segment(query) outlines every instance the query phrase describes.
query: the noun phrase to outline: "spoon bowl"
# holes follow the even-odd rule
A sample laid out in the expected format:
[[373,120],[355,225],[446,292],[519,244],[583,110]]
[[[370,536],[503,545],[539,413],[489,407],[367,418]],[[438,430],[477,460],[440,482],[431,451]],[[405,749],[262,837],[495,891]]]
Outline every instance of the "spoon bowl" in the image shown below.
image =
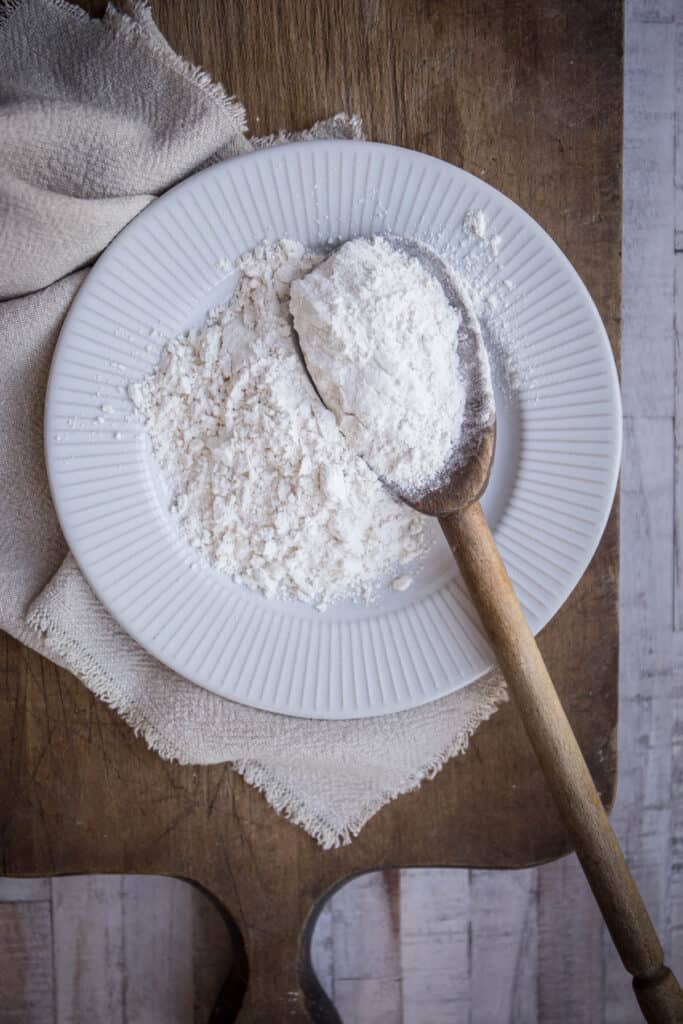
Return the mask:
[[423,514],[439,517],[451,515],[479,500],[489,481],[495,449],[496,430],[495,409],[490,392],[488,360],[478,320],[452,271],[436,252],[413,240],[394,236],[383,236],[395,250],[415,259],[439,282],[449,303],[458,311],[460,319],[457,341],[459,368],[467,383],[465,408],[460,440],[434,486],[419,493],[403,491],[393,483],[389,485],[396,496]]
[[[459,314],[457,345],[459,371],[467,382],[464,414],[458,442],[433,484],[422,490],[404,489],[393,480],[379,477],[394,496],[423,514],[438,517],[445,517],[478,501],[484,492],[489,481],[495,449],[496,427],[488,360],[478,319],[452,271],[438,254],[426,246],[413,240],[393,235],[382,235],[382,239],[396,251],[419,262],[428,273],[438,281],[448,302]],[[322,404],[327,404],[317,385],[315,375],[307,361],[294,319],[290,315],[290,324],[304,369]]]

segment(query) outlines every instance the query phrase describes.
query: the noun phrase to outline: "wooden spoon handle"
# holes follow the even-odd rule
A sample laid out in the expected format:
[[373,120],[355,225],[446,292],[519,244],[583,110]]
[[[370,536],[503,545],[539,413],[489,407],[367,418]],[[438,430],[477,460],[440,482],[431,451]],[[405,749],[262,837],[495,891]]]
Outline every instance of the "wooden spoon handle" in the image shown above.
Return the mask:
[[664,964],[662,947],[591,777],[585,761],[503,563],[479,503],[474,503],[463,511],[439,520],[491,641],[530,740],[610,933],[627,970],[634,976],[634,988],[644,1017],[653,1024],[683,1023],[683,993],[675,977]]

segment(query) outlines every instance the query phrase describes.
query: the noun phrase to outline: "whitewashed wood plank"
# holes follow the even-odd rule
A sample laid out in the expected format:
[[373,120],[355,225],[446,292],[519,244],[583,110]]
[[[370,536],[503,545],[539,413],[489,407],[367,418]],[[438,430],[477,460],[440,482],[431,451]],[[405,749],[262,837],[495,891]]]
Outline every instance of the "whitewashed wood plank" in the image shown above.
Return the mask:
[[[671,857],[671,756],[674,674],[672,636],[675,594],[673,536],[674,448],[672,419],[681,398],[674,392],[673,410],[661,401],[663,391],[646,387],[652,403],[649,411],[638,395],[638,377],[624,376],[624,403],[627,419],[622,477],[621,641],[620,660],[620,779],[613,821],[669,956],[671,952],[671,922],[667,912]],[[641,50],[629,81],[629,68],[636,54],[644,26],[632,24],[632,4],[627,4],[626,42],[627,82],[625,93],[623,337],[625,368],[639,365],[632,357],[639,345],[650,353],[651,360],[669,369],[671,346],[666,321],[673,323],[673,295],[670,301],[666,282],[671,269],[664,250],[668,196],[665,165],[670,156],[666,121],[678,85],[668,83],[669,49],[673,41],[676,59],[678,27],[649,28],[652,35],[660,31],[661,52]],[[604,1016],[606,1024],[640,1020],[628,980],[606,934]],[[631,314],[638,306],[649,315],[656,303],[650,331]],[[659,270],[648,270],[645,261],[645,252],[658,253]],[[651,148],[652,178],[643,175],[647,140]],[[642,117],[643,95],[651,117]],[[644,198],[639,203],[633,193],[640,186]],[[648,422],[647,416],[662,417]]]
[[194,976],[194,997],[193,1018],[194,1024],[206,1024],[209,1018],[219,992],[230,971],[234,952],[229,930],[221,913],[209,898],[194,887],[190,887]]
[[625,9],[625,19],[631,24],[640,22],[649,23],[672,23],[674,19],[677,0],[626,0]]
[[[671,860],[671,810],[674,664],[673,659],[673,422],[671,418],[641,418],[626,418],[622,478],[622,524],[619,748],[622,753],[616,804],[612,819],[630,865],[667,952],[670,947],[667,907]],[[636,1019],[629,981],[607,935],[605,935],[605,1024],[620,1024]]]
[[[176,879],[153,876],[87,876],[54,880],[56,935],[55,959],[59,973],[58,1021],[109,1020],[121,1019],[130,1024],[187,1024],[207,1021],[221,986],[230,969],[231,945],[228,929],[217,907],[197,889]],[[31,972],[30,985],[36,980],[41,993],[40,979],[32,977],[44,958],[52,965],[52,933],[42,936],[45,948],[40,955],[35,948],[41,937],[31,928],[31,903],[13,903],[29,924],[21,933],[26,941],[25,958]],[[19,980],[14,963],[19,951],[14,949],[14,961],[4,949],[0,953],[0,978],[5,989],[6,970],[15,983],[11,993],[25,1014],[26,1004],[15,995]],[[40,892],[51,895],[51,880],[39,880],[41,888],[26,891],[31,899]],[[45,902],[48,922],[51,904]]]
[[321,910],[317,920],[311,942],[311,964],[314,972],[328,997],[333,1000],[334,970],[334,943],[331,901],[327,900]]
[[[672,804],[680,804],[681,794],[672,792],[671,746],[681,705],[677,693],[673,627],[680,614],[674,570],[674,485],[675,461],[674,424],[668,418],[670,410],[655,400],[649,413],[632,395],[639,383],[634,379],[624,393],[625,412],[635,418],[627,420],[622,478],[621,638],[620,650],[620,779],[613,821],[670,959],[672,952],[672,923],[670,905]],[[647,94],[651,112],[659,117],[660,137],[653,133],[651,143],[660,147],[653,155],[653,187],[660,200],[660,213],[666,209],[666,187],[660,165],[662,152],[668,160],[668,141],[664,127],[669,109],[667,77],[669,46],[673,41],[676,80],[670,88],[674,110],[680,110],[679,99],[683,85],[680,79],[680,4],[673,3],[676,25],[664,25],[661,37],[662,52],[652,52],[639,65],[639,88],[625,92],[624,315],[624,355],[639,343],[638,334],[629,328],[628,311],[639,304],[647,312],[656,293],[650,285],[657,272],[633,273],[635,262],[629,255],[641,244],[646,207],[626,201],[641,134],[637,117],[638,93]],[[605,937],[605,1023],[640,1019],[610,940]],[[653,361],[669,366],[670,338],[659,330],[659,320],[674,319],[673,308],[662,285],[650,349]],[[627,0],[626,47],[627,68],[634,50],[627,43],[643,30],[631,22],[632,2]],[[674,175],[681,179],[680,126],[677,122]],[[681,400],[675,388],[678,351],[674,349],[674,418]],[[669,275],[667,260],[660,267]],[[662,417],[647,422],[646,416]]]
[[622,324],[623,336],[622,375],[625,402],[630,414],[674,415],[674,338],[671,312],[673,299],[674,41],[673,10],[668,4],[646,5],[628,6],[625,30],[625,56],[624,219]]
[[51,914],[49,901],[0,902],[0,1023],[5,1024],[49,1024],[54,1018],[54,986],[52,952]]
[[683,631],[683,3],[676,5],[675,48],[675,220],[674,293],[675,297],[674,316],[676,375],[675,418],[674,542],[675,560],[674,622],[676,630]]
[[572,856],[543,866],[538,871],[538,1017],[546,1024],[602,1024],[604,996],[603,987],[603,957],[604,925],[599,911],[576,857]]
[[129,875],[121,877],[120,893],[123,934],[122,953],[125,978],[125,1006],[124,1019],[130,1024],[187,1024],[193,1020],[194,994],[193,928],[194,904],[190,887],[176,879],[158,876]]
[[527,1024],[527,1022],[540,1020],[538,1012],[538,986],[537,982],[539,966],[538,915],[538,869],[530,869],[528,873],[530,885],[530,896],[534,898],[528,904],[528,919],[523,922],[524,935],[519,951],[515,967],[516,979],[512,995],[512,1002],[510,1018],[511,1024]]
[[94,876],[52,878],[53,944],[55,970],[56,1024],[126,1024],[125,1009],[125,969],[123,935],[122,876]]
[[418,973],[409,972],[402,977],[403,1014],[400,1019],[405,1024],[452,1024],[459,1021],[470,1021],[470,1007],[469,998],[470,988],[468,971],[464,976],[456,974],[456,987],[446,971],[425,971]]
[[12,878],[0,877],[0,902],[25,902],[50,900],[51,894],[49,878]]
[[[680,979],[683,975],[683,648],[679,643],[677,654],[677,669],[673,688],[674,706],[673,710],[674,720],[671,757],[672,763],[672,809],[669,917],[670,948],[669,953],[670,963]],[[678,633],[678,640],[683,639],[683,634]]]
[[402,1006],[403,1020],[412,1024],[445,1024],[470,1018],[470,885],[468,871],[449,869],[413,869],[401,871],[400,891]]
[[676,5],[675,46],[675,177],[675,251],[683,251],[683,4],[679,3]]
[[394,1024],[402,1019],[401,995],[400,924],[400,879],[398,870],[363,875],[339,889],[332,897],[332,922],[335,968],[333,988],[334,1003],[345,1024],[375,1024]]
[[[675,261],[675,305],[674,309],[676,352],[676,372],[677,386],[675,399],[674,438],[673,539],[674,573],[673,613],[675,630],[683,632],[683,252],[677,252],[674,257]],[[683,64],[679,70],[683,78]],[[683,187],[680,191],[683,196]]]
[[518,871],[470,871],[471,887],[470,900],[471,916],[471,1024],[487,1024],[491,1022],[517,1024],[538,1020],[537,993],[535,982],[537,955],[537,872],[533,869]]
[[674,494],[675,572],[674,626],[677,631],[674,637],[674,657],[675,665],[672,688],[673,708],[673,727],[671,756],[672,770],[671,806],[672,810],[670,865],[669,932],[671,945],[669,952],[670,962],[680,979],[683,974],[683,526],[681,521],[683,517],[683,6],[679,3],[676,10],[676,195],[675,318],[676,340],[676,370],[677,386],[675,416],[675,490]]
[[400,1005],[400,978],[383,978],[365,977],[355,979],[335,978],[335,995],[334,1004],[343,1024],[397,1024],[402,1021]]

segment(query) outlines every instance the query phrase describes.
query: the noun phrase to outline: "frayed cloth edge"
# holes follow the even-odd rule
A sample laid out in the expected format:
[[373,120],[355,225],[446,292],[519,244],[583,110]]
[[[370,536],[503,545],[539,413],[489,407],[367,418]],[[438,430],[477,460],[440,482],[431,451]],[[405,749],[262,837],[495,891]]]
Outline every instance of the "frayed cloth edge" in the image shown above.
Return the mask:
[[[241,758],[226,760],[247,782],[261,792],[273,810],[304,830],[326,851],[351,843],[371,818],[386,804],[409,792],[416,790],[423,782],[434,778],[451,758],[465,751],[472,735],[479,725],[490,718],[501,704],[507,701],[507,690],[502,679],[494,677],[488,685],[489,689],[459,734],[421,768],[412,772],[400,783],[389,790],[383,790],[367,802],[344,823],[332,821],[312,808],[260,762]],[[183,764],[192,764],[169,754],[154,734],[146,733],[147,723],[135,716],[136,709],[121,699],[112,680],[96,659],[62,629],[48,613],[41,609],[32,609],[26,617],[27,624],[42,635],[47,645],[69,664],[70,668],[91,690],[95,695],[120,715],[137,736],[142,736],[150,749],[163,758]]]

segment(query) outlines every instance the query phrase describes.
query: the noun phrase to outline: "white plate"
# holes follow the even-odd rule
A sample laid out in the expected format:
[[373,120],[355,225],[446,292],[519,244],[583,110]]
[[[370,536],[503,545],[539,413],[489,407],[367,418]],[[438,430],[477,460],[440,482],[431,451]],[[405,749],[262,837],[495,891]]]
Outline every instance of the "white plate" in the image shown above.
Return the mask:
[[67,541],[95,592],[129,634],[159,659],[193,681],[230,699],[291,715],[332,718],[380,715],[419,705],[466,685],[490,667],[493,658],[443,539],[438,540],[412,587],[401,594],[387,590],[371,608],[346,602],[321,613],[302,603],[266,599],[208,568],[192,569],[193,553],[177,533],[146,436],[131,421],[127,384],[151,372],[164,342],[152,329],[168,337],[202,322],[206,309],[229,297],[237,276],[219,269],[264,239],[293,238],[314,246],[336,239],[387,232],[457,247],[463,256],[480,241],[463,231],[463,216],[469,209],[482,209],[502,244],[488,271],[492,286],[509,281],[509,306],[520,338],[519,361],[533,367],[515,400],[497,395],[499,450],[484,504],[509,571],[534,629],[539,630],[561,606],[584,572],[601,536],[616,489],[622,426],[617,376],[606,332],[585,287],[557,246],[528,215],[492,187],[455,167],[422,154],[383,145],[345,141],[317,141],[283,146],[233,159],[195,175],[152,204],[117,237],[92,270],[68,313],[55,354],[46,399],[46,454],[53,497]]

